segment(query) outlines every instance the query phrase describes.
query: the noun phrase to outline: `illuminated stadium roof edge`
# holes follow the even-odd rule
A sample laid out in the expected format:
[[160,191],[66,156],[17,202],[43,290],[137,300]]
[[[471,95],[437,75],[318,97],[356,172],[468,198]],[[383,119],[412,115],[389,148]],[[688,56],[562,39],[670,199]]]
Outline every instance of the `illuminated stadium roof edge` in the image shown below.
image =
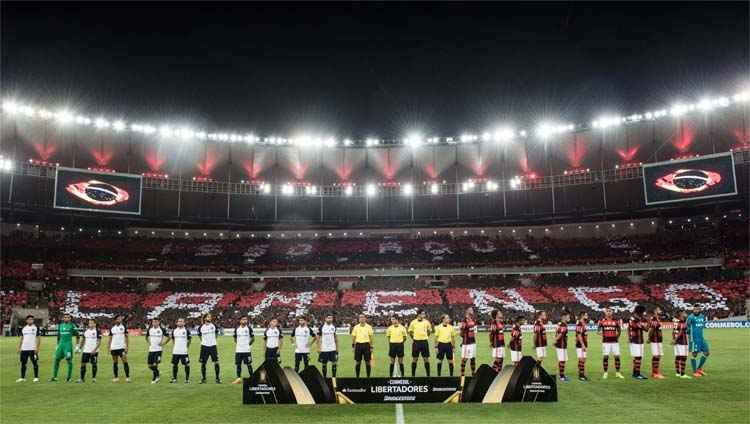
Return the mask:
[[480,133],[468,133],[453,137],[427,137],[418,133],[410,133],[401,140],[383,140],[372,137],[358,140],[347,138],[340,140],[331,135],[303,135],[291,138],[276,136],[260,137],[251,133],[241,133],[224,130],[212,132],[187,126],[174,126],[170,124],[156,124],[132,121],[125,118],[115,119],[102,116],[93,117],[63,108],[53,110],[13,99],[4,99],[1,107],[4,115],[53,121],[59,125],[71,124],[94,128],[101,131],[130,132],[168,139],[191,140],[206,140],[222,142],[304,147],[376,147],[382,145],[402,145],[415,148],[423,144],[447,144],[493,142],[500,144],[505,144],[517,138],[536,137],[543,140],[559,134],[595,129],[605,129],[611,127],[648,121],[653,121],[666,117],[678,117],[695,112],[707,113],[715,109],[723,109],[735,104],[745,104],[750,98],[750,91],[744,89],[730,97],[724,96],[700,99],[693,103],[675,103],[669,107],[625,116],[615,115],[602,116],[586,124],[579,124],[552,122],[541,122],[533,129],[516,129],[509,125],[498,126]]

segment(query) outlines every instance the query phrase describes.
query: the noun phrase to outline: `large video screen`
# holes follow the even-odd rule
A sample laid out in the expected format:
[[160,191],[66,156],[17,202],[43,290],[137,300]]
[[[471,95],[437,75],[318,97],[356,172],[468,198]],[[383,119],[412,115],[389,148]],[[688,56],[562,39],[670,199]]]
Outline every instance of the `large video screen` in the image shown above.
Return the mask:
[[733,156],[731,152],[680,160],[668,161],[643,165],[643,177],[646,205],[652,205],[717,197],[736,195],[737,189]]
[[142,176],[133,174],[111,173],[91,171],[62,167],[58,167],[56,174],[54,208],[86,211],[140,215],[141,209]]

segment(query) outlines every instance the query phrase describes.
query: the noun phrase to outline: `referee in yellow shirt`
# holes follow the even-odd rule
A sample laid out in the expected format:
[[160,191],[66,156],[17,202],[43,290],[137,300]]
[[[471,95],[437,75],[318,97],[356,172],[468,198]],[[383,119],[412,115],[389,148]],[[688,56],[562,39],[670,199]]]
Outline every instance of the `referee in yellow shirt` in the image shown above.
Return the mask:
[[396,316],[391,316],[391,324],[386,331],[386,336],[389,342],[389,349],[390,365],[389,374],[392,378],[394,375],[394,370],[396,359],[399,363],[400,376],[404,377],[404,366],[403,362],[404,354],[404,343],[408,335],[405,327],[401,324],[400,319]]
[[451,317],[445,313],[442,317],[442,322],[435,327],[435,335],[437,366],[437,376],[441,376],[443,360],[446,359],[449,361],[449,370],[450,376],[453,376],[455,363],[453,354],[455,346],[455,339],[457,334],[455,329],[451,322]]
[[432,325],[426,318],[423,310],[419,309],[417,311],[417,318],[412,320],[408,328],[408,332],[413,341],[412,348],[412,360],[411,373],[413,378],[416,373],[417,364],[419,356],[422,356],[426,373],[426,376],[430,377],[429,348],[428,339],[430,334],[432,333]]
[[359,314],[359,323],[353,327],[351,332],[355,363],[355,374],[358,379],[360,376],[361,363],[363,359],[365,360],[366,374],[369,379],[371,372],[371,364],[374,330],[367,322],[367,317],[363,314]]

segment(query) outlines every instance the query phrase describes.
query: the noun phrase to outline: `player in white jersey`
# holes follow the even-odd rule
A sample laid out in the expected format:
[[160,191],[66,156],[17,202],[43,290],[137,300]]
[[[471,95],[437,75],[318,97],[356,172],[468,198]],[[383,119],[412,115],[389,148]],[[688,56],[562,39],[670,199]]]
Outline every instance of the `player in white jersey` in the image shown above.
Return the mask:
[[127,354],[129,343],[129,339],[127,327],[124,321],[125,317],[120,314],[115,317],[115,321],[110,329],[110,333],[108,349],[113,359],[113,382],[119,382],[118,369],[118,361],[122,361],[124,372],[125,372],[126,382],[130,382],[130,372],[127,358]]
[[309,365],[309,361],[310,345],[312,341],[314,341],[315,334],[312,328],[308,326],[306,318],[301,316],[302,317],[298,317],[298,325],[294,330],[292,335],[293,335],[295,342],[295,371],[299,372],[300,362],[303,362],[306,369]]
[[278,320],[274,318],[270,320],[270,321],[268,326],[264,332],[265,348],[265,360],[275,360],[281,363],[280,351],[283,341],[283,337],[281,329],[278,325]]
[[220,368],[217,347],[217,327],[212,323],[212,314],[207,314],[203,316],[202,324],[199,329],[199,333],[201,340],[201,344],[199,360],[201,364],[201,379],[200,384],[206,384],[206,364],[209,358],[211,359],[214,365],[216,383],[221,384],[220,373]]
[[185,373],[185,384],[189,383],[190,370],[189,353],[189,348],[191,340],[190,330],[185,325],[185,318],[179,318],[176,322],[175,327],[172,332],[173,347],[171,360],[172,368],[172,378],[170,382],[173,384],[177,382],[178,364],[182,363]]
[[318,359],[321,364],[323,377],[327,377],[327,363],[331,362],[332,377],[336,378],[338,352],[337,351],[337,342],[336,327],[333,321],[333,315],[330,314],[325,316],[324,324],[321,325],[316,336],[316,342],[318,347],[319,357]]
[[84,336],[79,345],[78,350],[83,352],[81,360],[80,373],[80,377],[77,381],[77,383],[82,383],[85,381],[86,367],[86,363],[91,363],[92,373],[92,383],[96,383],[96,378],[98,367],[98,354],[101,341],[101,334],[95,319],[88,319],[87,327],[84,332]]
[[251,346],[254,341],[254,336],[252,328],[248,324],[248,317],[241,317],[239,324],[234,333],[235,344],[236,342],[235,353],[236,379],[231,384],[237,384],[241,383],[242,363],[246,365],[249,374],[252,375],[252,363]]
[[168,343],[170,339],[165,329],[161,325],[159,318],[154,318],[146,332],[146,339],[148,343],[148,356],[147,363],[153,374],[151,384],[157,384],[160,380],[160,374],[158,366],[161,361],[163,346]]
[[34,376],[33,382],[39,382],[38,353],[41,339],[38,328],[34,323],[34,319],[33,315],[28,315],[25,320],[26,324],[21,331],[21,337],[17,347],[17,351],[20,355],[20,361],[21,365],[20,378],[15,382],[26,382],[27,362],[31,359]]

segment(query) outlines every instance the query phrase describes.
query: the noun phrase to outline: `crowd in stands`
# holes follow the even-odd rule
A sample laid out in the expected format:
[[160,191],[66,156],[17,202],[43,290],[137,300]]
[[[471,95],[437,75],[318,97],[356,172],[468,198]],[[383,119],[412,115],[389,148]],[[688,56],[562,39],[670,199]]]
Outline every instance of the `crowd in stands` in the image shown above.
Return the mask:
[[397,268],[420,267],[463,268],[497,266],[508,267],[539,265],[572,265],[605,264],[727,256],[734,254],[740,264],[747,260],[748,232],[731,224],[707,227],[699,226],[691,229],[664,227],[652,234],[598,238],[562,238],[498,235],[488,236],[396,236],[305,239],[301,238],[243,239],[218,240],[181,238],[169,239],[134,237],[99,237],[71,235],[54,237],[17,231],[3,237],[2,277],[19,278],[31,276],[48,279],[61,275],[65,268],[136,270],[206,271],[237,273],[246,272],[303,270]]
[[[130,327],[143,328],[150,317],[159,316],[168,324],[180,317],[189,317],[189,322],[197,323],[201,314],[212,311],[219,326],[232,328],[241,316],[249,316],[253,324],[260,326],[277,317],[283,325],[293,325],[296,316],[304,314],[314,323],[322,322],[326,314],[334,314],[339,324],[354,324],[359,313],[365,312],[375,325],[385,325],[391,313],[409,319],[422,307],[434,322],[445,312],[458,321],[469,306],[476,309],[481,322],[486,321],[489,311],[500,308],[508,317],[523,315],[530,319],[535,310],[546,310],[554,320],[563,308],[574,311],[588,310],[593,320],[600,316],[604,306],[613,306],[624,319],[636,304],[661,306],[670,318],[676,309],[685,309],[693,302],[704,304],[710,318],[744,314],[750,281],[741,271],[715,268],[645,273],[636,278],[625,274],[555,274],[535,276],[461,276],[443,277],[446,288],[430,288],[428,280],[409,277],[362,279],[346,285],[332,279],[302,279],[226,280],[197,280],[73,279],[48,283],[50,315],[55,321],[64,312],[72,313],[76,318],[95,317],[106,327],[115,314],[127,315]],[[3,291],[3,310],[25,302],[25,291]]]

